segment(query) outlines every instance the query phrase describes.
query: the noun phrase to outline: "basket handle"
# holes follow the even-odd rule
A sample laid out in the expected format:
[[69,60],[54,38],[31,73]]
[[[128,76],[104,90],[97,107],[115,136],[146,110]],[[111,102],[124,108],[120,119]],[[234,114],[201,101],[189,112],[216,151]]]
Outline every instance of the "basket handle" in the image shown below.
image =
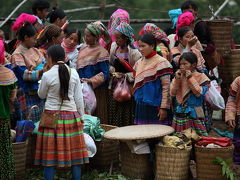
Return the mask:
[[33,109],[39,109],[39,106],[38,105],[34,105],[30,108],[27,120],[30,120],[31,113]]

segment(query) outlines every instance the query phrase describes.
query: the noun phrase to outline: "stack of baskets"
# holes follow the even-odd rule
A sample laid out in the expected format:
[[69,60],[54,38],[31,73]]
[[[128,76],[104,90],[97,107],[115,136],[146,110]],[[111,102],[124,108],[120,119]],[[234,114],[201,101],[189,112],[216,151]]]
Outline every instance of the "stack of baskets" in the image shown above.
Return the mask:
[[145,179],[147,180],[152,179],[153,175],[153,169],[149,159],[149,154],[138,154],[132,153],[130,149],[125,142],[121,142],[120,146],[121,150],[120,149],[121,167],[121,171],[124,176],[137,179]]
[[27,143],[28,145],[27,141],[25,142],[21,142],[13,143],[13,153],[15,164],[16,176],[15,180],[25,179],[26,167],[26,159],[27,147]]
[[[119,141],[115,140],[111,140],[103,138],[102,141],[98,142],[94,142],[96,143],[97,151],[96,155],[92,158],[90,160],[90,166],[95,167],[93,168],[104,170],[108,169],[112,166],[115,165],[115,166],[119,164]],[[117,126],[108,125],[104,124],[101,124],[101,128],[102,128],[106,131],[108,131],[112,129],[117,128]]]
[[188,179],[189,169],[190,154],[191,150],[191,146],[185,149],[181,149],[174,147],[168,147],[157,145],[156,146],[156,179],[159,180],[184,180]]
[[197,179],[200,180],[225,180],[226,178],[222,176],[222,173],[221,166],[213,163],[213,159],[214,160],[217,158],[215,157],[220,157],[224,159],[224,160],[233,158],[232,157],[233,150],[233,146],[224,147],[218,148],[208,148],[199,146],[195,146],[196,159],[197,171]]

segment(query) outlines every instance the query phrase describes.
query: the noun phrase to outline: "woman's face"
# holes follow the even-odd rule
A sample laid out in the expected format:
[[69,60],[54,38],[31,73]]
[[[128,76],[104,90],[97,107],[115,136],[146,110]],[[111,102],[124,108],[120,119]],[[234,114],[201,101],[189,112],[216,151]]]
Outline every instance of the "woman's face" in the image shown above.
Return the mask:
[[66,15],[63,19],[57,18],[57,19],[54,24],[60,27],[61,28],[63,26],[67,19],[67,17]]
[[194,37],[194,34],[192,30],[188,31],[182,38],[179,38],[179,42],[184,46],[187,46],[188,41]]
[[181,59],[180,64],[180,70],[184,72],[187,70],[194,71],[196,68],[196,64],[194,64],[196,63],[192,64],[185,59]]
[[84,34],[84,39],[87,45],[93,45],[97,44],[98,38],[93,35],[88,29],[85,29]]
[[28,48],[31,48],[35,46],[37,41],[37,32],[35,35],[31,37],[25,36],[24,39],[24,43],[23,41],[24,45]]
[[139,46],[139,50],[144,57],[145,57],[151,54],[154,50],[154,46],[152,45],[148,45],[150,44],[145,43],[140,40],[141,41],[138,41]]
[[116,40],[116,44],[121,47],[122,47],[126,46],[127,40],[127,38],[124,38],[122,33],[116,30],[114,33],[115,38]]
[[69,37],[65,39],[66,44],[71,47],[75,47],[78,43],[79,41],[77,33],[72,33]]

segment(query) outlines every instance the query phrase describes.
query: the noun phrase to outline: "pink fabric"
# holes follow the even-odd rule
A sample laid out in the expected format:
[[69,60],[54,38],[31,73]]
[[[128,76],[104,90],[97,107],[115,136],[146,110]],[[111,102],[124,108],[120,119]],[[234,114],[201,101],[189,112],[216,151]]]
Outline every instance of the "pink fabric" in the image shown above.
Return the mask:
[[115,41],[115,38],[113,34],[117,26],[120,25],[121,22],[125,22],[129,24],[130,24],[130,19],[129,14],[126,10],[120,9],[117,10],[111,15],[110,20],[108,24],[108,30],[110,35],[112,39],[112,41]]
[[5,51],[4,44],[3,40],[0,40],[0,64],[4,64],[5,63],[5,59],[4,52]]
[[175,39],[176,40],[178,39],[177,34],[178,36],[178,30],[182,27],[186,26],[190,26],[191,24],[192,22],[193,24],[195,17],[194,19],[194,15],[190,12],[185,12],[181,14],[178,18],[176,30],[176,34]]
[[23,26],[26,21],[27,23],[27,21],[31,23],[29,24],[34,24],[37,20],[38,19],[34,16],[29,14],[23,13],[19,15],[12,27],[12,30],[16,32]]
[[66,44],[66,39],[64,38],[62,43],[61,44],[64,49],[65,53],[69,53],[74,51],[77,47],[75,46],[70,46]]

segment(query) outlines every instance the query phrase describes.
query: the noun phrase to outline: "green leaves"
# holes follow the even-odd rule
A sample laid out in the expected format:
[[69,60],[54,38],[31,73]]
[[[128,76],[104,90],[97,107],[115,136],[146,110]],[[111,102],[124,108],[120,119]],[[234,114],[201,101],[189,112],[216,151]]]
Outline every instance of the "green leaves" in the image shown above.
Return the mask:
[[212,161],[214,162],[212,163],[218,164],[222,166],[222,176],[226,176],[228,178],[226,179],[233,180],[237,180],[235,173],[233,172],[229,165],[232,163],[232,159],[229,159],[225,160],[220,157],[216,157],[216,159]]

